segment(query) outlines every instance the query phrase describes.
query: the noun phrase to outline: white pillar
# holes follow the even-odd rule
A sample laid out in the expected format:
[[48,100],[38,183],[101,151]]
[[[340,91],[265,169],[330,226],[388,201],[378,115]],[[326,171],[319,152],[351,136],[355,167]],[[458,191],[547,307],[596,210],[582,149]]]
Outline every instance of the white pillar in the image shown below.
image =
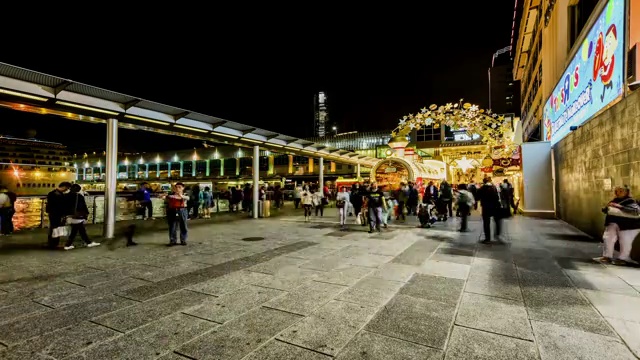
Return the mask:
[[324,168],[323,157],[320,157],[319,160],[319,189],[318,191],[322,193],[324,185]]
[[104,221],[103,236],[107,239],[114,238],[115,221],[116,213],[116,189],[118,165],[117,159],[118,143],[118,121],[110,117],[107,121],[107,130],[105,176]]
[[359,162],[356,166],[356,178],[359,179],[361,175],[361,168]]
[[253,163],[252,167],[253,179],[253,219],[258,218],[259,193],[259,146],[255,145],[253,149]]

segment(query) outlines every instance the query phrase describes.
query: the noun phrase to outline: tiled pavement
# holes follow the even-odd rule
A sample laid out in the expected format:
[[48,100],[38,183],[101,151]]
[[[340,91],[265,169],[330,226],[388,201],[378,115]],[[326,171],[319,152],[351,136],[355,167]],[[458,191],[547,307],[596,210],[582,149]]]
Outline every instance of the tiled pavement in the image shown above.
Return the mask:
[[165,247],[165,234],[149,232],[139,237],[140,247],[78,249],[70,252],[18,251],[0,253],[0,344],[0,359],[306,359],[632,359],[640,355],[640,269],[608,267],[587,260],[599,253],[599,247],[562,222],[524,218],[509,220],[507,228],[508,245],[478,245],[480,222],[471,221],[472,233],[454,233],[455,220],[431,229],[418,229],[411,225],[395,225],[382,234],[370,235],[354,224],[348,233],[336,231],[334,208],[323,218],[307,224],[298,217],[246,220],[192,228],[189,247]]

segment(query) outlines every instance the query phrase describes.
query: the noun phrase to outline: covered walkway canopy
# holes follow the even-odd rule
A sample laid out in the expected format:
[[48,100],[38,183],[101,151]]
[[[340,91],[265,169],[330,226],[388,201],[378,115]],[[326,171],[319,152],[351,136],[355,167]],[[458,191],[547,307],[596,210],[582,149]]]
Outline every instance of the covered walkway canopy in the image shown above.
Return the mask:
[[106,123],[107,136],[106,141],[105,201],[104,234],[106,238],[114,238],[116,202],[118,127],[132,128],[206,140],[219,143],[253,148],[253,217],[258,218],[259,185],[259,148],[263,147],[277,153],[299,155],[319,158],[319,185],[323,186],[323,163],[325,159],[337,162],[356,165],[359,177],[361,165],[372,167],[377,161],[376,159],[345,150],[329,147],[328,145],[289,136],[223,119],[130,96],[18,67],[0,62],[0,106],[40,114],[50,114],[76,120],[101,123]]
[[276,153],[321,157],[325,159],[346,164],[373,166],[378,160],[354,152],[330,147],[326,144],[318,143],[239,123],[115,92],[22,68],[4,63],[0,63],[0,105],[18,110],[44,114],[58,115],[72,119],[93,122],[106,122],[106,118],[116,118],[120,127],[131,127],[173,135],[197,138],[225,144],[249,147],[257,145]]

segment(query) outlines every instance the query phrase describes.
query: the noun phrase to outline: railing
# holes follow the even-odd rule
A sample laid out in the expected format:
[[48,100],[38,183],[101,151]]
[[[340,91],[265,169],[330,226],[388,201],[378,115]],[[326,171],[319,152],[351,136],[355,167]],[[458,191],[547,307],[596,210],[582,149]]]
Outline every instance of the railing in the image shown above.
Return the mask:
[[[40,197],[19,197],[15,204],[15,213],[13,217],[14,227],[16,231],[28,229],[48,227],[48,216],[45,211],[46,205],[46,198]],[[136,219],[139,210],[136,206],[136,202],[131,200],[131,196],[118,196],[116,199],[116,221],[131,220]],[[104,195],[88,195],[85,198],[89,212],[88,223],[95,224],[104,222]],[[166,209],[163,198],[152,197],[153,212],[153,216],[158,218],[166,216]],[[229,211],[229,201],[224,199],[214,199],[215,205],[213,212],[225,212]]]

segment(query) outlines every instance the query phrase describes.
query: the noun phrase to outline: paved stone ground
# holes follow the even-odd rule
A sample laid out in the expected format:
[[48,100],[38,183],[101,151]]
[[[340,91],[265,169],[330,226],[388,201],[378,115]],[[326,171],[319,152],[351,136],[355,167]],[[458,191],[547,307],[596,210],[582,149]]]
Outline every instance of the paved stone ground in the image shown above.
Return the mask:
[[599,246],[562,222],[517,217],[507,223],[508,245],[478,245],[480,221],[471,221],[472,233],[456,234],[454,220],[431,229],[416,229],[413,223],[395,224],[382,234],[368,235],[363,227],[352,225],[349,232],[337,232],[335,209],[329,209],[325,217],[306,224],[299,216],[217,223],[192,227],[189,246],[166,248],[166,233],[149,230],[137,239],[143,245],[132,248],[103,247],[52,252],[42,250],[6,251],[0,254],[0,359],[251,359],[507,359],[634,359],[640,355],[640,269],[603,266],[587,260],[599,253]]

